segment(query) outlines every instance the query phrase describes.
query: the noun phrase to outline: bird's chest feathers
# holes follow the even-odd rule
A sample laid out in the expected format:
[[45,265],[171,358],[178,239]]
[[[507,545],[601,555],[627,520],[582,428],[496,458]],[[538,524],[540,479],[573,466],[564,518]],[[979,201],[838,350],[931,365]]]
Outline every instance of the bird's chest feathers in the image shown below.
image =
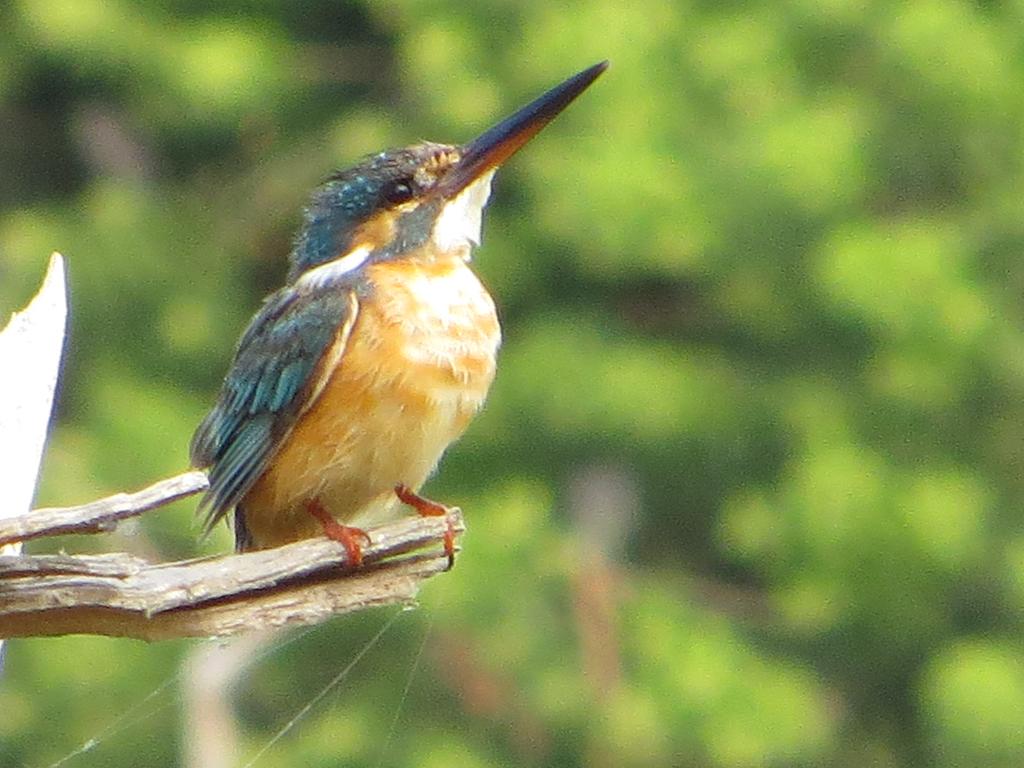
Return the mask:
[[459,255],[435,261],[402,261],[375,265],[368,270],[371,292],[362,303],[360,322],[365,327],[360,337],[373,348],[382,382],[396,382],[413,396],[420,395],[437,405],[456,404],[474,411],[481,405],[495,373],[495,358],[500,341],[500,331],[493,301],[476,276]]
[[301,419],[264,482],[268,507],[295,507],[313,495],[321,499],[336,516],[347,520],[377,497],[394,503],[393,487],[397,482],[419,488],[451,442],[460,436],[483,403],[494,376],[500,332],[493,302],[462,258],[427,264],[388,262],[367,267],[368,288],[359,299],[358,315],[340,359],[315,404]]

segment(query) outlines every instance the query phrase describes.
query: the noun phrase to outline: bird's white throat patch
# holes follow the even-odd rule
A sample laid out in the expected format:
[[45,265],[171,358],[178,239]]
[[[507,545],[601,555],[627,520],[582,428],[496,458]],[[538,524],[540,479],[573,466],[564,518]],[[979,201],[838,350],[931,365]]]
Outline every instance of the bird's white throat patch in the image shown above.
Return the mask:
[[433,242],[440,251],[447,252],[464,249],[468,259],[473,245],[479,245],[481,238],[482,212],[489,198],[495,169],[492,169],[468,186],[454,198],[446,203],[437,218],[431,236]]

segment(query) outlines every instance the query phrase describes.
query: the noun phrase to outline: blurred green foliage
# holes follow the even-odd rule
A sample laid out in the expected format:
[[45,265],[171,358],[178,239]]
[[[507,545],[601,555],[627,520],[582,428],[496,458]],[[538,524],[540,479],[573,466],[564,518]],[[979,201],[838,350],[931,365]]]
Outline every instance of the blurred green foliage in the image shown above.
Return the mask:
[[[377,149],[426,138],[461,142],[571,72],[608,57],[613,69],[500,174],[476,264],[502,306],[506,341],[491,402],[427,490],[466,509],[470,528],[456,570],[426,588],[423,611],[403,615],[348,681],[261,759],[259,765],[572,766],[1015,766],[1024,764],[1024,530],[1019,513],[1024,487],[1024,134],[1024,5],[936,0],[884,3],[657,0],[637,4],[414,0],[374,3],[159,0],[11,0],[0,12],[0,310],[15,310],[33,293],[51,249],[68,255],[73,310],[62,393],[38,503],[72,504],[184,470],[188,437],[211,402],[239,333],[263,295],[282,281],[290,238],[307,191],[331,169]],[[179,698],[146,699],[194,645],[70,638],[13,642],[0,689],[0,766],[48,765],[100,734],[100,744],[67,765],[177,765],[185,759]],[[235,691],[245,756],[253,754],[377,631],[382,615],[335,620],[252,665]],[[170,559],[197,551],[192,502],[178,504],[104,539],[62,541],[73,549],[128,549]],[[403,688],[422,646],[425,655],[400,712]],[[397,727],[383,758],[380,747],[398,711]],[[228,549],[223,531],[203,551]]]

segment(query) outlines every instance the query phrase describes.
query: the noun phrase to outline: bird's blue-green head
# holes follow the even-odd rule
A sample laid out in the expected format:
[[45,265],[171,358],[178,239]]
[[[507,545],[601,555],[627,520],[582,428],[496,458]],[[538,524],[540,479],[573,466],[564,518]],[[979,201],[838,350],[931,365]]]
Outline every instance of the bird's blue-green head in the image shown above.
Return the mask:
[[311,270],[329,264],[348,270],[373,261],[402,258],[423,251],[423,246],[432,245],[431,252],[458,253],[468,259],[472,245],[479,243],[482,211],[489,197],[491,180],[496,169],[526,143],[596,79],[608,66],[604,61],[573,76],[468,143],[460,146],[425,142],[368,156],[352,168],[332,174],[313,194],[291,254],[290,283]]

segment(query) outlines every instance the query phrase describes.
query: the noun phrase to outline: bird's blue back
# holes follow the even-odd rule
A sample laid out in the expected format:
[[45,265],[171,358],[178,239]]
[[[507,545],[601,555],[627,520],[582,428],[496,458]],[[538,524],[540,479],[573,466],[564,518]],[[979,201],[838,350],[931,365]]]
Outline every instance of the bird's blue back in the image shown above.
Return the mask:
[[308,287],[287,286],[269,297],[242,337],[236,355],[217,402],[195,433],[191,447],[191,459],[195,466],[210,466],[210,486],[201,508],[208,510],[207,527],[212,526],[238,503],[259,477],[316,390],[321,376],[329,375],[330,371],[321,371],[318,365],[349,318],[353,285],[335,283]]

